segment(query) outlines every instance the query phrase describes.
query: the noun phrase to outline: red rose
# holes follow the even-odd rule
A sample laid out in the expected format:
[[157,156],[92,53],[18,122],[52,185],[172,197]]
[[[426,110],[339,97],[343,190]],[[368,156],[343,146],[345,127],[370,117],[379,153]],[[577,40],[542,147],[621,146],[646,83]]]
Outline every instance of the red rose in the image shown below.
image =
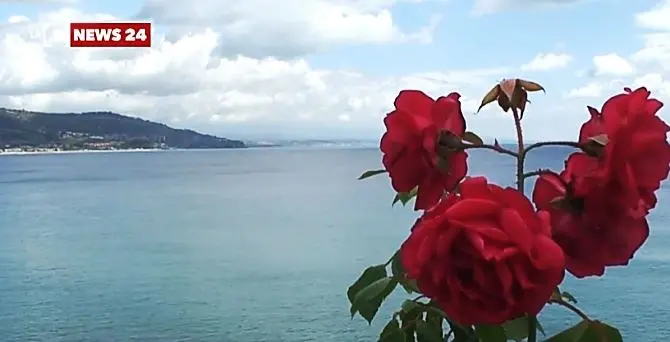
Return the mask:
[[550,237],[549,214],[545,212],[535,212],[529,200],[517,190],[489,184],[484,177],[466,178],[459,186],[459,194],[450,194],[418,220],[409,237],[402,245],[400,253],[401,260],[409,278],[415,279],[422,293],[439,303],[447,315],[459,324],[499,324],[526,314],[537,314],[550,298],[552,292],[563,279],[565,259],[562,250]]
[[670,145],[667,141],[667,133],[670,127],[656,114],[663,105],[659,100],[649,99],[650,93],[645,87],[639,89],[615,96],[606,101],[602,109],[602,114],[590,107],[591,119],[582,126],[580,133],[580,142],[585,142],[590,138],[598,136],[605,137],[606,144],[602,152],[602,163],[592,170],[590,174],[579,175],[588,178],[588,182],[592,186],[599,182],[615,182],[619,188],[618,198],[624,207],[638,207],[640,196],[645,204],[641,209],[645,212],[655,207],[657,200],[654,192],[660,188],[660,183],[667,178],[670,170]]
[[438,138],[445,135],[461,137],[465,130],[465,121],[461,111],[460,96],[457,92],[434,100],[421,91],[405,90],[400,92],[395,101],[395,110],[388,114],[384,121],[387,130],[381,139],[380,146],[383,156],[383,164],[391,179],[393,188],[398,192],[409,192],[418,186],[418,190],[415,205],[416,210],[427,209],[434,205],[446,192],[454,189],[467,173],[467,153],[462,150],[454,150],[445,155],[437,155]]
[[543,174],[536,181],[532,197],[538,210],[545,210],[551,213],[552,238],[560,245],[565,254],[567,270],[578,278],[595,275],[599,276],[603,275],[606,267],[611,266],[627,265],[629,261],[646,240],[649,234],[649,229],[646,219],[633,208],[622,207],[620,199],[622,195],[621,189],[616,182],[603,183],[596,186],[589,184],[579,176],[597,168],[599,161],[583,153],[574,153],[568,158],[565,169],[560,175],[552,174]]

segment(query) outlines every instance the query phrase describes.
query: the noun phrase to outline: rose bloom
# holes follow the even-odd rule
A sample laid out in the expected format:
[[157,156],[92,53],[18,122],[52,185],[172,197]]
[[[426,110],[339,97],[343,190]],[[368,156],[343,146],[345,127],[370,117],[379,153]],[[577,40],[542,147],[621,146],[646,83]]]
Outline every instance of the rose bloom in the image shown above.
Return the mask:
[[584,143],[595,136],[605,137],[606,144],[603,149],[600,164],[584,158],[574,159],[574,163],[584,163],[575,167],[583,171],[577,176],[581,184],[575,184],[575,191],[582,196],[588,193],[590,188],[606,183],[618,187],[619,194],[615,196],[623,207],[633,211],[637,210],[637,216],[644,215],[657,204],[657,199],[654,192],[658,190],[662,181],[666,179],[670,170],[670,145],[667,141],[667,133],[670,128],[657,114],[663,104],[655,99],[649,99],[650,93],[645,87],[634,90],[626,89],[626,93],[614,96],[606,101],[602,108],[601,112],[589,107],[591,117],[580,129],[580,142]]
[[551,212],[552,238],[559,244],[565,253],[567,270],[578,278],[603,275],[606,267],[626,265],[649,236],[649,228],[644,215],[639,215],[639,210],[628,210],[620,205],[621,188],[614,183],[588,187],[589,191],[579,195],[576,189],[586,183],[579,178],[579,174],[584,172],[583,168],[598,162],[584,153],[574,153],[567,159],[566,169],[559,174],[543,174],[536,181],[532,197],[537,209]]
[[409,192],[418,186],[415,209],[420,210],[431,208],[444,195],[445,191],[452,191],[467,173],[467,153],[462,150],[454,150],[444,155],[438,155],[437,150],[439,137],[461,137],[465,131],[465,122],[461,109],[460,96],[457,92],[434,100],[421,91],[405,90],[400,92],[395,101],[395,110],[388,114],[384,120],[386,131],[380,142],[380,148],[383,153],[383,165],[388,172],[394,189],[398,192]]
[[562,250],[550,237],[549,213],[541,211],[536,212],[527,198],[515,189],[489,184],[484,177],[465,178],[459,187],[459,194],[449,194],[433,208],[425,213],[416,223],[409,237],[403,244],[400,251],[401,261],[408,277],[417,281],[418,288],[428,297],[436,301],[450,318],[463,325],[478,324],[499,324],[526,314],[538,314],[549,299],[553,291],[563,278],[565,261]]
[[538,178],[533,194],[533,199],[538,209],[551,211],[553,237],[564,250],[566,257],[566,267],[575,277],[600,276],[604,274],[606,267],[626,265],[649,236],[649,229],[645,216],[657,204],[655,193],[660,187],[660,183],[667,178],[670,167],[670,147],[666,135],[670,127],[656,115],[663,103],[649,98],[650,94],[644,87],[632,91],[626,88],[626,93],[615,96],[606,101],[600,112],[593,108],[588,107],[591,117],[580,129],[580,143],[584,144],[594,139],[605,145],[594,150],[596,155],[592,156],[580,152],[569,155],[565,169],[560,175],[545,174]]

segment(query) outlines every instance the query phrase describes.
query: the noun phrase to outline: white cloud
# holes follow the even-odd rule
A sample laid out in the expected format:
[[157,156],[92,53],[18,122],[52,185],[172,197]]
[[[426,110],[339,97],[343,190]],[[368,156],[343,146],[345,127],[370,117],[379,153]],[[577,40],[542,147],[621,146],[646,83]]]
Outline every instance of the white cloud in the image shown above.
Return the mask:
[[567,92],[566,97],[571,98],[587,98],[598,97],[602,96],[604,87],[600,84],[596,82],[592,82],[584,86],[571,90]]
[[639,87],[644,86],[658,91],[660,96],[670,98],[670,80],[669,80],[659,73],[650,73],[639,77],[633,80],[633,87]]
[[635,15],[636,23],[639,27],[652,31],[643,35],[644,47],[632,55],[632,60],[644,68],[650,69],[663,70],[666,74],[670,74],[670,0],[664,0],[650,10]]
[[660,32],[648,33],[643,36],[644,42],[644,46],[639,50],[633,54],[632,59],[639,66],[648,70],[662,70],[666,75],[670,73],[670,29],[666,32]]
[[646,72],[633,81],[636,86],[644,85],[651,89],[657,91],[657,95],[670,100],[670,19],[670,0],[662,1],[653,8],[647,11],[637,14],[635,17],[637,25],[653,32],[647,33],[643,36],[643,47],[634,53],[631,60],[636,63],[639,69],[643,70]]
[[[662,0],[654,7],[646,11],[634,15],[637,26],[645,30],[642,35],[641,47],[627,59],[614,53],[594,57],[595,71],[589,75],[593,78],[585,85],[569,91],[565,94],[567,98],[589,97],[602,100],[616,93],[620,93],[623,87],[637,87],[644,86],[652,91],[652,96],[657,98],[666,103],[670,100],[670,26],[667,26],[668,10],[670,6],[670,1]],[[663,110],[660,114],[666,121],[670,121],[670,112]]]
[[[152,1],[156,26],[153,48],[147,49],[69,49],[68,21],[107,20],[115,17],[105,14],[86,14],[69,8],[34,16],[13,16],[0,23],[0,105],[53,112],[108,110],[230,137],[274,137],[279,131],[285,137],[376,137],[383,129],[381,118],[389,110],[398,91],[407,88],[422,89],[434,97],[459,90],[470,127],[482,136],[508,138],[514,135],[509,116],[489,105],[480,115],[473,116],[483,95],[500,78],[517,76],[520,70],[543,70],[570,66],[571,59],[567,54],[551,53],[539,54],[521,68],[498,67],[468,70],[441,70],[407,73],[366,73],[360,70],[329,69],[314,66],[304,54],[344,45],[369,44],[397,44],[409,40],[424,42],[418,36],[429,37],[438,20],[426,18],[424,29],[400,28],[395,21],[376,21],[385,10],[389,13],[396,0],[294,0],[306,6],[293,8],[287,18],[270,18],[264,13],[250,13],[248,1],[220,12],[196,6],[162,8]],[[661,31],[645,36],[644,47],[631,56],[605,55],[594,58],[596,70],[586,84],[582,84],[560,96],[562,83],[571,81],[559,73],[559,83],[548,73],[547,80],[537,79],[548,88],[549,95],[533,94],[525,121],[529,139],[563,139],[585,118],[584,105],[596,105],[605,97],[621,91],[624,86],[645,84],[659,95],[666,94],[669,80],[670,42],[657,35],[669,34]],[[314,9],[340,10],[340,20],[347,22],[355,17],[372,19],[370,26],[352,26],[337,32],[327,31],[329,13]],[[297,31],[292,19],[311,25]],[[323,22],[303,21],[314,14]],[[249,0],[260,7],[263,0]],[[565,51],[565,47],[554,47],[555,51]],[[205,0],[194,0],[202,6]],[[264,25],[274,25],[271,31]],[[186,20],[193,15],[197,20]]]
[[535,71],[544,71],[563,68],[568,66],[572,62],[573,58],[571,55],[563,53],[559,54],[551,53],[542,54],[544,53],[538,53],[530,62],[526,64],[521,67],[522,70]]
[[[504,68],[448,71],[394,76],[371,76],[358,72],[315,68],[302,58],[282,60],[274,57],[218,56],[215,52],[222,33],[206,28],[170,41],[157,34],[150,49],[73,49],[69,47],[68,21],[115,19],[103,14],[85,14],[68,8],[26,20],[13,20],[0,25],[0,106],[55,112],[111,110],[182,127],[192,128],[231,137],[283,133],[288,137],[312,136],[319,137],[330,133],[335,136],[374,137],[384,128],[381,119],[391,106],[398,91],[404,88],[419,88],[437,97],[455,90],[462,91],[465,113],[474,112],[483,93],[509,70]],[[493,120],[484,114],[472,120]]]
[[63,4],[67,5],[74,4],[78,2],[78,0],[0,0],[0,4],[5,3],[13,4],[11,3],[20,4],[38,4],[36,5],[45,4]]
[[261,57],[270,55],[280,57],[295,57],[341,45],[380,44],[411,42],[427,43],[432,41],[432,34],[441,17],[436,15],[425,19],[425,25],[413,31],[405,31],[396,24],[391,13],[391,7],[398,1],[445,1],[443,0],[294,0],[282,2],[280,14],[275,10],[267,10],[277,7],[277,0],[247,0],[243,1],[231,0],[148,0],[137,15],[138,18],[151,18],[157,25],[169,25],[171,32],[170,36],[179,37],[186,33],[211,28],[220,33],[217,53],[227,56],[244,55],[251,57]]
[[524,8],[541,7],[550,8],[572,4],[585,1],[586,0],[475,0],[473,12],[477,14],[488,14],[507,10]]
[[650,29],[666,30],[670,30],[670,0],[665,0],[657,5],[656,7],[648,11],[636,14],[635,19],[636,22],[639,26]]
[[614,53],[598,56],[593,57],[593,62],[595,66],[595,75],[629,75],[634,73],[634,69],[632,65],[624,58]]

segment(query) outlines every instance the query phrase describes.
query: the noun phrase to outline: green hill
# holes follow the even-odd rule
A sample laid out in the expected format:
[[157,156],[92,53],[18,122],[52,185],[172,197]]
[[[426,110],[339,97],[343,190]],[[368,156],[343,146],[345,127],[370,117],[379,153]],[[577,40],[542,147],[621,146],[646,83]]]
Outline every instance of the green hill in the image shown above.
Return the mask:
[[181,129],[175,129],[163,124],[109,112],[63,113],[46,113],[0,108],[0,148],[15,148],[19,147],[44,148],[81,149],[94,147],[99,149],[152,148],[243,148],[247,146],[241,141],[228,139],[199,133],[191,130]]

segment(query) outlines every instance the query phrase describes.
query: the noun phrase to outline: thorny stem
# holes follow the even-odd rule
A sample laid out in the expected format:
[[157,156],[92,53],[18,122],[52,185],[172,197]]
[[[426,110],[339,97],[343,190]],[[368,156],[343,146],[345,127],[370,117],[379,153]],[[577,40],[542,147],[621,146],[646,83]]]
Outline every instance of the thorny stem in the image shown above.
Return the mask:
[[528,320],[528,342],[536,342],[537,340],[537,328],[536,326],[537,320],[535,315],[529,315]]
[[499,153],[509,155],[518,158],[518,154],[515,152],[504,148],[500,146],[496,146],[492,145],[483,144],[481,145],[467,145],[462,148],[465,149],[487,149],[492,150]]
[[581,318],[586,321],[591,321],[591,320],[583,311],[573,304],[562,299],[550,299],[549,302],[551,304],[557,304],[562,306],[568,309],[576,314]]
[[[515,107],[511,107],[512,111],[517,135],[518,148],[517,167],[516,173],[517,175],[517,188],[520,193],[524,194],[524,164],[527,151],[525,148],[523,140],[523,135],[521,122],[521,118],[518,111]],[[528,342],[536,342],[537,338],[536,315],[528,315]]]
[[[535,149],[546,146],[566,146],[581,149],[582,147],[578,142],[566,141],[550,141],[534,143],[526,147],[524,146],[521,118],[517,109],[513,107],[511,109],[513,114],[517,138],[518,147],[516,152],[504,148],[498,145],[489,145],[485,144],[460,146],[463,149],[486,149],[515,157],[517,160],[516,175],[518,192],[524,193],[525,184],[525,179],[547,173],[553,173],[549,170],[545,169],[524,173],[524,166],[527,153]],[[537,319],[535,315],[528,315],[528,337],[527,342],[537,342]],[[563,306],[576,313],[584,320],[591,320],[580,309],[570,303],[560,300],[551,299],[549,303],[555,303]],[[451,329],[444,340],[449,342],[452,332]],[[412,300],[416,302],[424,296],[421,296]]]
[[553,173],[551,170],[547,169],[538,169],[537,171],[527,172],[523,174],[523,178],[525,179],[536,176],[540,176],[540,175],[549,173]]
[[[516,108],[512,106],[512,110],[517,136],[518,147],[517,168],[517,188],[520,193],[524,194],[524,167],[525,157],[527,152],[524,145],[523,138],[523,133],[521,123],[521,119]],[[528,342],[536,342],[537,338],[536,325],[536,317],[533,315],[529,315],[528,320]]]
[[512,111],[516,130],[518,147],[517,168],[517,188],[523,195],[524,191],[524,166],[526,150],[525,149],[523,139],[523,135],[520,116],[516,108],[512,107]]
[[540,142],[532,144],[531,144],[525,149],[525,153],[527,153],[532,150],[540,147],[549,146],[566,146],[581,149],[581,145],[577,142],[569,141],[547,141],[545,142]]
[[[511,107],[516,130],[518,147],[516,152],[503,148],[497,144],[495,146],[483,144],[479,145],[466,145],[461,147],[464,149],[487,149],[495,151],[499,153],[510,155],[517,159],[516,175],[517,181],[517,190],[523,194],[525,186],[525,179],[547,173],[551,173],[551,170],[541,169],[535,171],[524,173],[524,166],[527,153],[534,149],[546,146],[567,146],[581,149],[582,147],[579,143],[570,141],[551,141],[534,143],[526,147],[523,140],[523,134],[520,115],[516,107]],[[528,315],[528,337],[527,342],[537,342],[537,319],[535,315]],[[576,313],[585,320],[590,320],[580,309],[570,303],[560,300],[555,300],[551,299],[550,303],[557,303],[567,308]],[[449,340],[450,334],[448,334],[445,341]]]

